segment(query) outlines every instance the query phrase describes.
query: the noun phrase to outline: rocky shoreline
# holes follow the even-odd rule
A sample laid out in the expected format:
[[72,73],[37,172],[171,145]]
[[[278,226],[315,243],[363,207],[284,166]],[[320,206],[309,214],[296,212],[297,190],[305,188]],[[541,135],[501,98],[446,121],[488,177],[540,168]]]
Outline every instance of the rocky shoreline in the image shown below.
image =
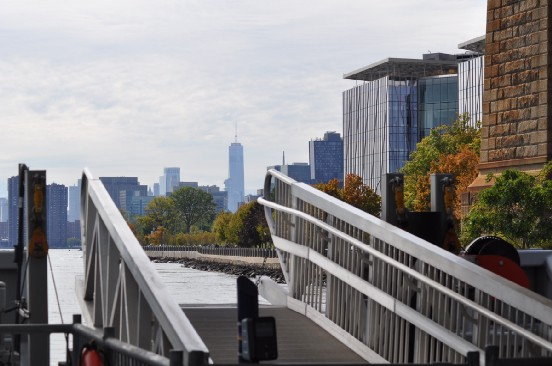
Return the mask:
[[218,272],[234,275],[243,275],[252,278],[259,276],[266,276],[278,283],[286,283],[281,269],[264,268],[259,266],[222,263],[193,259],[183,258],[158,258],[156,259],[152,259],[153,262],[158,263],[180,263],[185,267],[203,271]]

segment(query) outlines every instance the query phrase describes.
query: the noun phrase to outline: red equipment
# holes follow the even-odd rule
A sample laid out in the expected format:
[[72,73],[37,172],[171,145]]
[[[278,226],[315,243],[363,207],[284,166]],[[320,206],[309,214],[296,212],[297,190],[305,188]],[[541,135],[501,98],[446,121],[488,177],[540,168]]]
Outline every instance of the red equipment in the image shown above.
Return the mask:
[[484,236],[476,239],[471,242],[460,256],[470,261],[475,263],[484,268],[519,285],[529,289],[530,285],[528,277],[520,266],[520,258],[516,249],[510,244],[501,238],[494,236]]

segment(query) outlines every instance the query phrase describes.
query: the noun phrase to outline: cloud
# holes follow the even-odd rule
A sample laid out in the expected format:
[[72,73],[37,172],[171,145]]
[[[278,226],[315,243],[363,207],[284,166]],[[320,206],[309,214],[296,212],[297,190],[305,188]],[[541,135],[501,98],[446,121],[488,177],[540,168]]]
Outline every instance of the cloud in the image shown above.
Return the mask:
[[76,2],[67,0],[54,0],[46,3],[35,1],[8,1],[0,14],[0,98],[4,153],[0,157],[0,192],[5,192],[4,179],[16,173],[17,163],[24,162],[36,169],[48,169],[51,180],[68,185],[73,184],[87,165],[96,176],[138,176],[143,183],[151,185],[157,180],[164,166],[180,166],[183,180],[222,185],[227,175],[228,146],[234,139],[236,123],[245,154],[246,190],[261,188],[266,166],[280,163],[283,149],[288,162],[308,161],[308,141],[330,130],[341,132],[341,93],[355,84],[341,79],[343,74],[386,57],[419,57],[427,51],[455,52],[458,43],[484,33],[485,5],[478,1],[424,1],[420,2],[320,1],[316,5],[292,1],[159,1]]

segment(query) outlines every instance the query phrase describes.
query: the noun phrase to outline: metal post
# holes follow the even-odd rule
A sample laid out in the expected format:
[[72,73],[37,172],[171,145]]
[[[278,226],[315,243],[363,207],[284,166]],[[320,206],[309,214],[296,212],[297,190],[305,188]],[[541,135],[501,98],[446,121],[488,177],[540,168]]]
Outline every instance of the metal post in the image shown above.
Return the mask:
[[444,197],[443,183],[443,179],[453,179],[453,174],[447,174],[442,173],[438,174],[431,174],[430,177],[431,195],[431,212],[443,212],[443,214],[445,210]]
[[183,351],[179,350],[172,350],[172,348],[169,352],[169,365],[172,366],[182,366],[183,364]]
[[[46,220],[47,216],[46,193],[46,171],[27,171],[25,179],[25,197],[27,232],[27,251],[28,269],[27,276],[28,308],[30,315],[29,324],[48,324],[48,281],[47,265]],[[29,354],[30,365],[49,365],[49,334],[31,334],[29,338],[29,350],[33,350]],[[33,245],[36,249],[32,250]]]
[[[0,324],[2,324],[2,318],[1,314],[4,312],[6,304],[6,287],[5,283],[0,281]],[[4,349],[4,334],[0,334],[0,350]]]
[[[80,358],[84,342],[82,338],[79,333],[74,331],[72,334],[73,338],[73,348],[71,354],[67,355],[71,357],[71,365],[79,365]],[[73,314],[73,325],[82,323],[82,319],[80,314]]]
[[237,280],[237,288],[238,292],[237,297],[238,319],[237,318],[238,336],[238,362],[241,363],[251,363],[242,358],[242,332],[241,323],[244,318],[258,318],[258,290],[254,283],[244,276],[239,276]]
[[382,176],[380,185],[382,194],[382,200],[381,219],[393,225],[398,226],[399,222],[397,214],[397,207],[395,201],[395,197],[392,185],[392,180],[400,180],[402,183],[404,180],[404,175],[399,173],[387,173]]

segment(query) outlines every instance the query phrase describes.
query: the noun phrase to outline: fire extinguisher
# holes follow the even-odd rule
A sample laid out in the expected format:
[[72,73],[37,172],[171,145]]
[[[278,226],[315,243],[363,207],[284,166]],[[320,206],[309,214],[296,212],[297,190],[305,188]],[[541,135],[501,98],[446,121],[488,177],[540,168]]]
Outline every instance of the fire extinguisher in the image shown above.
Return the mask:
[[80,357],[79,366],[107,366],[107,363],[105,361],[104,355],[102,351],[98,349],[96,342],[93,340],[83,346],[81,350]]

